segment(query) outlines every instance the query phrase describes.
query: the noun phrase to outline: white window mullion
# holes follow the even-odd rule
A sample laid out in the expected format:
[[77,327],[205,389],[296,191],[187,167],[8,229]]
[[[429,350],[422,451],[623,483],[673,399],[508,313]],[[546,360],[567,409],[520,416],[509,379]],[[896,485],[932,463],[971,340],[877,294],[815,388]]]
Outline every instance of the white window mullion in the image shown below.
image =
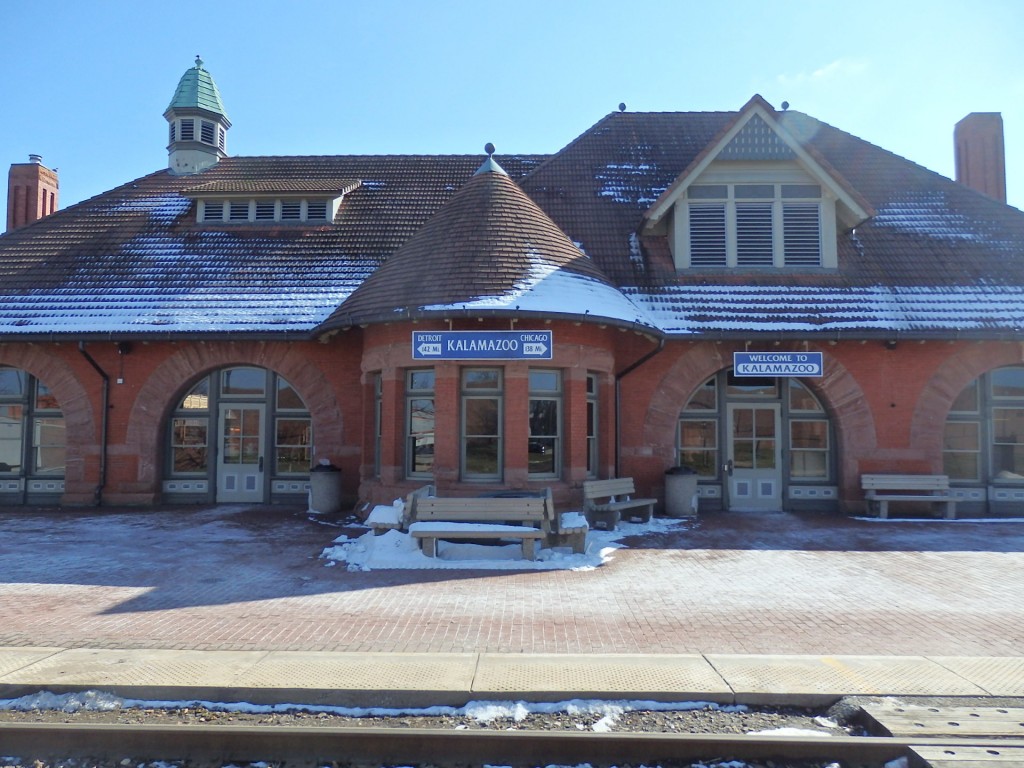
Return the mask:
[[726,257],[726,266],[730,268],[735,268],[737,264],[736,223],[736,217],[735,202],[730,199],[725,205],[725,235]]
[[775,267],[779,268],[784,267],[786,263],[785,254],[785,239],[782,234],[784,221],[783,210],[783,205],[781,201],[777,199],[773,201],[773,261]]

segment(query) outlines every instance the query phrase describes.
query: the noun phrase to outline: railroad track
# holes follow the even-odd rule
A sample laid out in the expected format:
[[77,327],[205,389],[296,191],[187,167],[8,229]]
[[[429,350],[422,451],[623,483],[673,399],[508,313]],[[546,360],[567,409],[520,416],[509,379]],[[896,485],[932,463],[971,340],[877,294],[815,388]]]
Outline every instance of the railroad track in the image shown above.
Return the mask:
[[[653,764],[659,761],[693,761],[714,759],[843,761],[847,764],[878,765],[906,755],[913,765],[928,766],[927,762],[914,762],[913,746],[925,745],[944,751],[991,747],[993,743],[961,739],[909,739],[889,737],[808,737],[705,734],[556,732],[548,731],[471,731],[424,729],[288,726],[2,723],[0,727],[0,754],[15,755],[23,759],[86,756],[117,764],[123,759],[257,762],[264,761],[298,765],[328,764],[332,761],[368,765],[414,765],[424,763],[440,765],[481,765],[487,763],[512,766],[565,765]],[[999,741],[999,748],[1024,748],[1024,740]]]

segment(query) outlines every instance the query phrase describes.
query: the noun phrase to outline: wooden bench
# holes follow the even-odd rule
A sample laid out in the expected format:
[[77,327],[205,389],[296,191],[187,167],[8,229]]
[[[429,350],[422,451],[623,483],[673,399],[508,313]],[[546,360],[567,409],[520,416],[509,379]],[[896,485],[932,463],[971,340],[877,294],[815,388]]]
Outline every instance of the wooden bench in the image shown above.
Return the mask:
[[450,497],[420,496],[410,505],[408,530],[413,537],[419,539],[426,556],[436,556],[436,543],[438,539],[517,539],[521,541],[524,558],[532,560],[536,559],[537,541],[546,540],[559,529],[550,492],[548,488],[543,496],[460,498]]
[[887,474],[863,474],[860,482],[870,509],[877,508],[879,518],[884,519],[888,518],[888,505],[890,501],[912,501],[945,504],[944,519],[955,519],[956,498],[950,493],[949,478],[945,475]]
[[536,560],[538,541],[547,537],[543,530],[527,526],[499,524],[475,523],[470,522],[464,523],[447,521],[433,522],[418,521],[409,525],[409,533],[421,542],[422,552],[429,557],[435,557],[437,553],[437,540],[467,539],[474,540],[489,539],[500,540],[517,539],[521,541],[524,559]]
[[645,523],[650,521],[656,499],[650,498],[632,498],[635,493],[634,481],[632,477],[585,481],[583,485],[585,514],[590,527],[614,530],[621,519]]
[[411,492],[404,501],[397,501],[392,505],[381,505],[375,506],[366,519],[366,523],[376,536],[382,535],[391,530],[401,530],[407,527],[411,507],[414,507],[416,499],[423,496],[433,496],[435,492],[434,485],[425,485]]

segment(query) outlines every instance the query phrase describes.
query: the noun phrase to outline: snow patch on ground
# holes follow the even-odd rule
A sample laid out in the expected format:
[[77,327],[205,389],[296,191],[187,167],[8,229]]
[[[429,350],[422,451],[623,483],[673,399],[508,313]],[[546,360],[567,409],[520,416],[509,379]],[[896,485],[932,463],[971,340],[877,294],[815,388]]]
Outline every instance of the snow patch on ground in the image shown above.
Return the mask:
[[431,558],[423,554],[416,539],[409,534],[393,529],[379,536],[369,532],[355,538],[343,535],[334,540],[333,546],[324,549],[320,556],[328,565],[343,564],[351,571],[367,571],[383,569],[426,569],[449,570],[455,569],[494,570],[590,570],[610,561],[623,545],[619,542],[626,537],[672,530],[686,524],[686,520],[654,518],[647,524],[620,523],[615,531],[588,530],[585,553],[575,555],[569,547],[541,548],[535,561],[523,559],[521,544],[492,545],[438,541],[438,556]]

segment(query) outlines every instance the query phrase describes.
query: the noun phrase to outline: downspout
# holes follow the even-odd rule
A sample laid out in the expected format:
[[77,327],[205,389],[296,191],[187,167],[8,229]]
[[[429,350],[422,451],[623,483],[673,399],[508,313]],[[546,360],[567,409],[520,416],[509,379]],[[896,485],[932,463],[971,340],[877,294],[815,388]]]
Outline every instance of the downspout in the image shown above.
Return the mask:
[[662,351],[666,343],[664,337],[659,337],[658,346],[637,360],[617,374],[615,378],[615,453],[614,468],[616,477],[620,476],[621,432],[621,381],[633,371]]
[[101,397],[101,427],[99,467],[99,482],[95,490],[95,506],[102,506],[102,496],[106,483],[108,443],[108,421],[110,377],[98,364],[91,355],[87,352],[85,342],[80,341],[78,346],[80,352],[102,379],[103,383]]

